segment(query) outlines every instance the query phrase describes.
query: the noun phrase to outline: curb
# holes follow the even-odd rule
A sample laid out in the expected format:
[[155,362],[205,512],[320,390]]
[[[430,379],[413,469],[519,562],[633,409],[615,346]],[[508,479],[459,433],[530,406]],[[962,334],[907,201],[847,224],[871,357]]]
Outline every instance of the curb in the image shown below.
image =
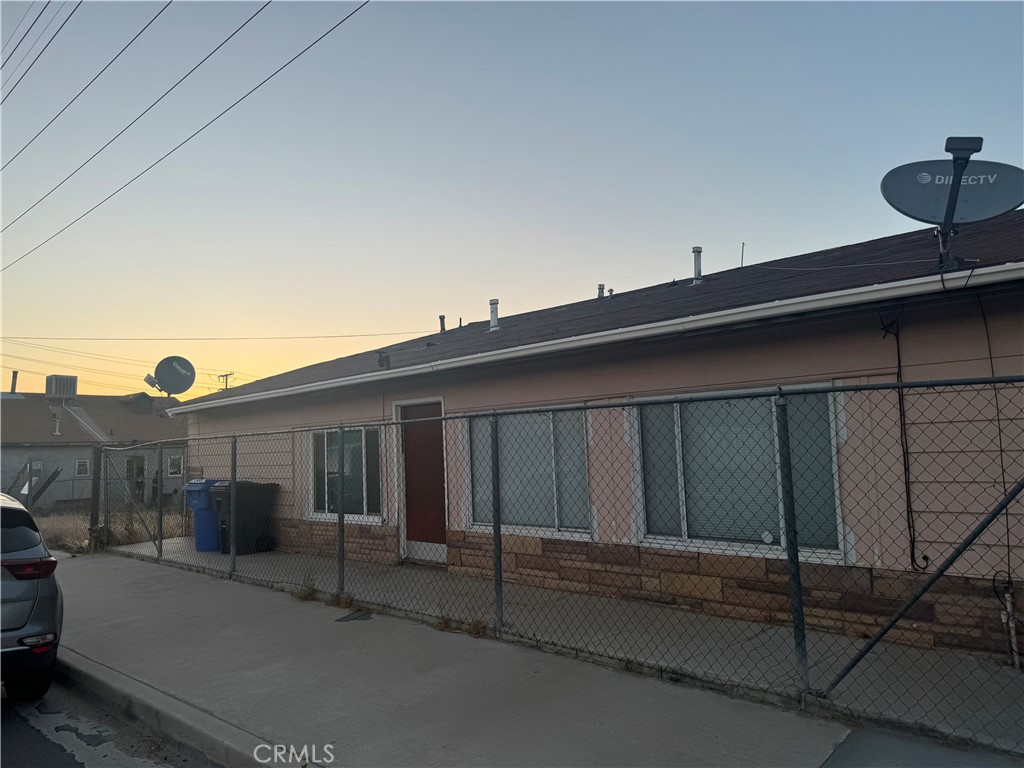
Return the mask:
[[229,768],[258,765],[254,759],[254,749],[266,741],[215,716],[122,673],[93,661],[65,646],[61,646],[57,661],[57,682],[75,693],[94,700],[128,720],[141,725],[188,757],[201,757],[213,765]]

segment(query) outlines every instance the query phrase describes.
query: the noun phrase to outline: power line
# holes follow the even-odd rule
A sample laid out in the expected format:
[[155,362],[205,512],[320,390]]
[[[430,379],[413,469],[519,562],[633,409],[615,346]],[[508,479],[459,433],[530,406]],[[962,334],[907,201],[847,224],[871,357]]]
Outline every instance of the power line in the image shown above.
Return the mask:
[[0,53],[5,50],[11,41],[17,33],[28,14],[34,4],[35,0],[30,0],[32,1],[27,3],[25,11],[16,26],[15,26],[7,40],[3,42],[2,48],[0,48]]
[[9,53],[7,58],[0,62],[0,69],[6,66],[10,61],[16,51],[43,14],[50,3],[46,1],[40,11],[15,46]]
[[[98,353],[90,353],[66,348],[43,345],[11,339],[5,339],[5,342],[40,350],[54,352],[111,362],[126,364],[137,363],[152,366],[152,361],[132,358],[126,358]],[[216,373],[219,369],[202,368],[196,367],[196,371],[205,371]],[[238,371],[238,375],[256,378],[251,374]]]
[[5,354],[3,359],[12,359],[21,360],[53,366],[61,368],[68,368],[87,372],[132,379],[141,381],[144,374],[132,374],[110,371],[101,369],[56,362],[50,360],[40,359],[15,355]]
[[1,272],[16,264],[84,218],[194,138],[230,111],[330,34],[371,1],[364,0],[361,4],[308,45],[233,103],[156,161],[91,208],[58,231],[10,263],[0,268]]
[[[82,383],[130,392],[138,392],[144,390],[119,385],[100,382],[79,378],[78,380]],[[20,372],[43,376],[47,376],[51,374],[38,371],[26,369],[20,367],[16,368],[5,365],[0,365],[0,368],[10,371],[16,370]],[[208,391],[220,391],[215,387],[199,387]]]
[[79,0],[52,36],[32,61],[12,87],[0,99],[0,105],[6,100],[22,81],[35,64],[60,33],[64,27],[82,4],[84,0]]
[[0,337],[4,340],[52,340],[75,341],[199,341],[299,340],[358,338],[422,334],[428,334],[432,331],[417,330],[411,331],[357,334],[319,335],[272,336],[236,337],[70,337],[48,336],[6,336]]
[[225,39],[214,48],[149,106],[109,140],[73,171],[14,219],[0,229],[0,233],[5,231],[46,199],[81,170],[142,118],[227,43],[267,7],[271,4],[272,0],[268,0],[251,15]]
[[882,266],[899,266],[907,264],[922,263],[933,263],[934,259],[912,259],[903,261],[829,265],[818,267],[784,267],[761,263],[749,265],[751,267],[776,271],[810,272],[834,270],[839,269],[862,268],[872,268]]
[[128,42],[76,95],[55,115],[17,152],[0,167],[1,172],[33,143],[46,130],[120,57],[175,0],[169,0],[164,6]]
[[44,37],[49,28],[60,15],[65,3],[61,1],[60,5],[55,3],[56,10],[33,40],[31,44],[22,54],[18,61],[9,69],[0,86],[5,88],[11,81],[23,63]]

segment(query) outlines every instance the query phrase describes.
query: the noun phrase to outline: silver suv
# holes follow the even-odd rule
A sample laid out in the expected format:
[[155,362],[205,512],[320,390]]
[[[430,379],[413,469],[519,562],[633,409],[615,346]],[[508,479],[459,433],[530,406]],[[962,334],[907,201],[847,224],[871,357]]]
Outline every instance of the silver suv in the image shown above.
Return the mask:
[[47,548],[30,514],[19,501],[0,492],[0,511],[2,560],[0,590],[2,597],[2,644],[0,650],[2,665],[2,682],[11,700],[32,700],[41,698],[49,688],[54,676],[57,651],[62,628],[63,612],[62,593],[54,575],[57,561]]

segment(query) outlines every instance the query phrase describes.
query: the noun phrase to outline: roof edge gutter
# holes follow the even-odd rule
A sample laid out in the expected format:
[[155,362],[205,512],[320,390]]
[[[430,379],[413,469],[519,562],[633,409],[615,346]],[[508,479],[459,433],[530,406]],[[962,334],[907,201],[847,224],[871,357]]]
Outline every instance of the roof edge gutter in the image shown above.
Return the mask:
[[617,342],[638,340],[676,333],[813,311],[964,288],[968,284],[979,286],[1024,279],[1024,262],[1015,262],[949,275],[933,275],[901,281],[771,302],[688,317],[564,338],[425,364],[363,374],[202,403],[191,406],[187,404],[166,411],[170,416],[358,385],[523,358],[546,353],[581,349]]

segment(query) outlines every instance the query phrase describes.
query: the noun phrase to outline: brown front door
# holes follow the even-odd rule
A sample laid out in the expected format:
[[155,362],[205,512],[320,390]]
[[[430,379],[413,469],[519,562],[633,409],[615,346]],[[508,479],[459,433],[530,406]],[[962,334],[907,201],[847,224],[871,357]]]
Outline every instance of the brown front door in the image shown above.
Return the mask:
[[[406,539],[406,556],[415,559],[444,561],[446,557],[446,517],[442,423],[439,418],[442,414],[440,402],[420,405],[404,406],[401,412],[402,422],[411,422],[403,425],[403,447],[405,478]],[[418,419],[439,419],[432,421],[414,422]]]

